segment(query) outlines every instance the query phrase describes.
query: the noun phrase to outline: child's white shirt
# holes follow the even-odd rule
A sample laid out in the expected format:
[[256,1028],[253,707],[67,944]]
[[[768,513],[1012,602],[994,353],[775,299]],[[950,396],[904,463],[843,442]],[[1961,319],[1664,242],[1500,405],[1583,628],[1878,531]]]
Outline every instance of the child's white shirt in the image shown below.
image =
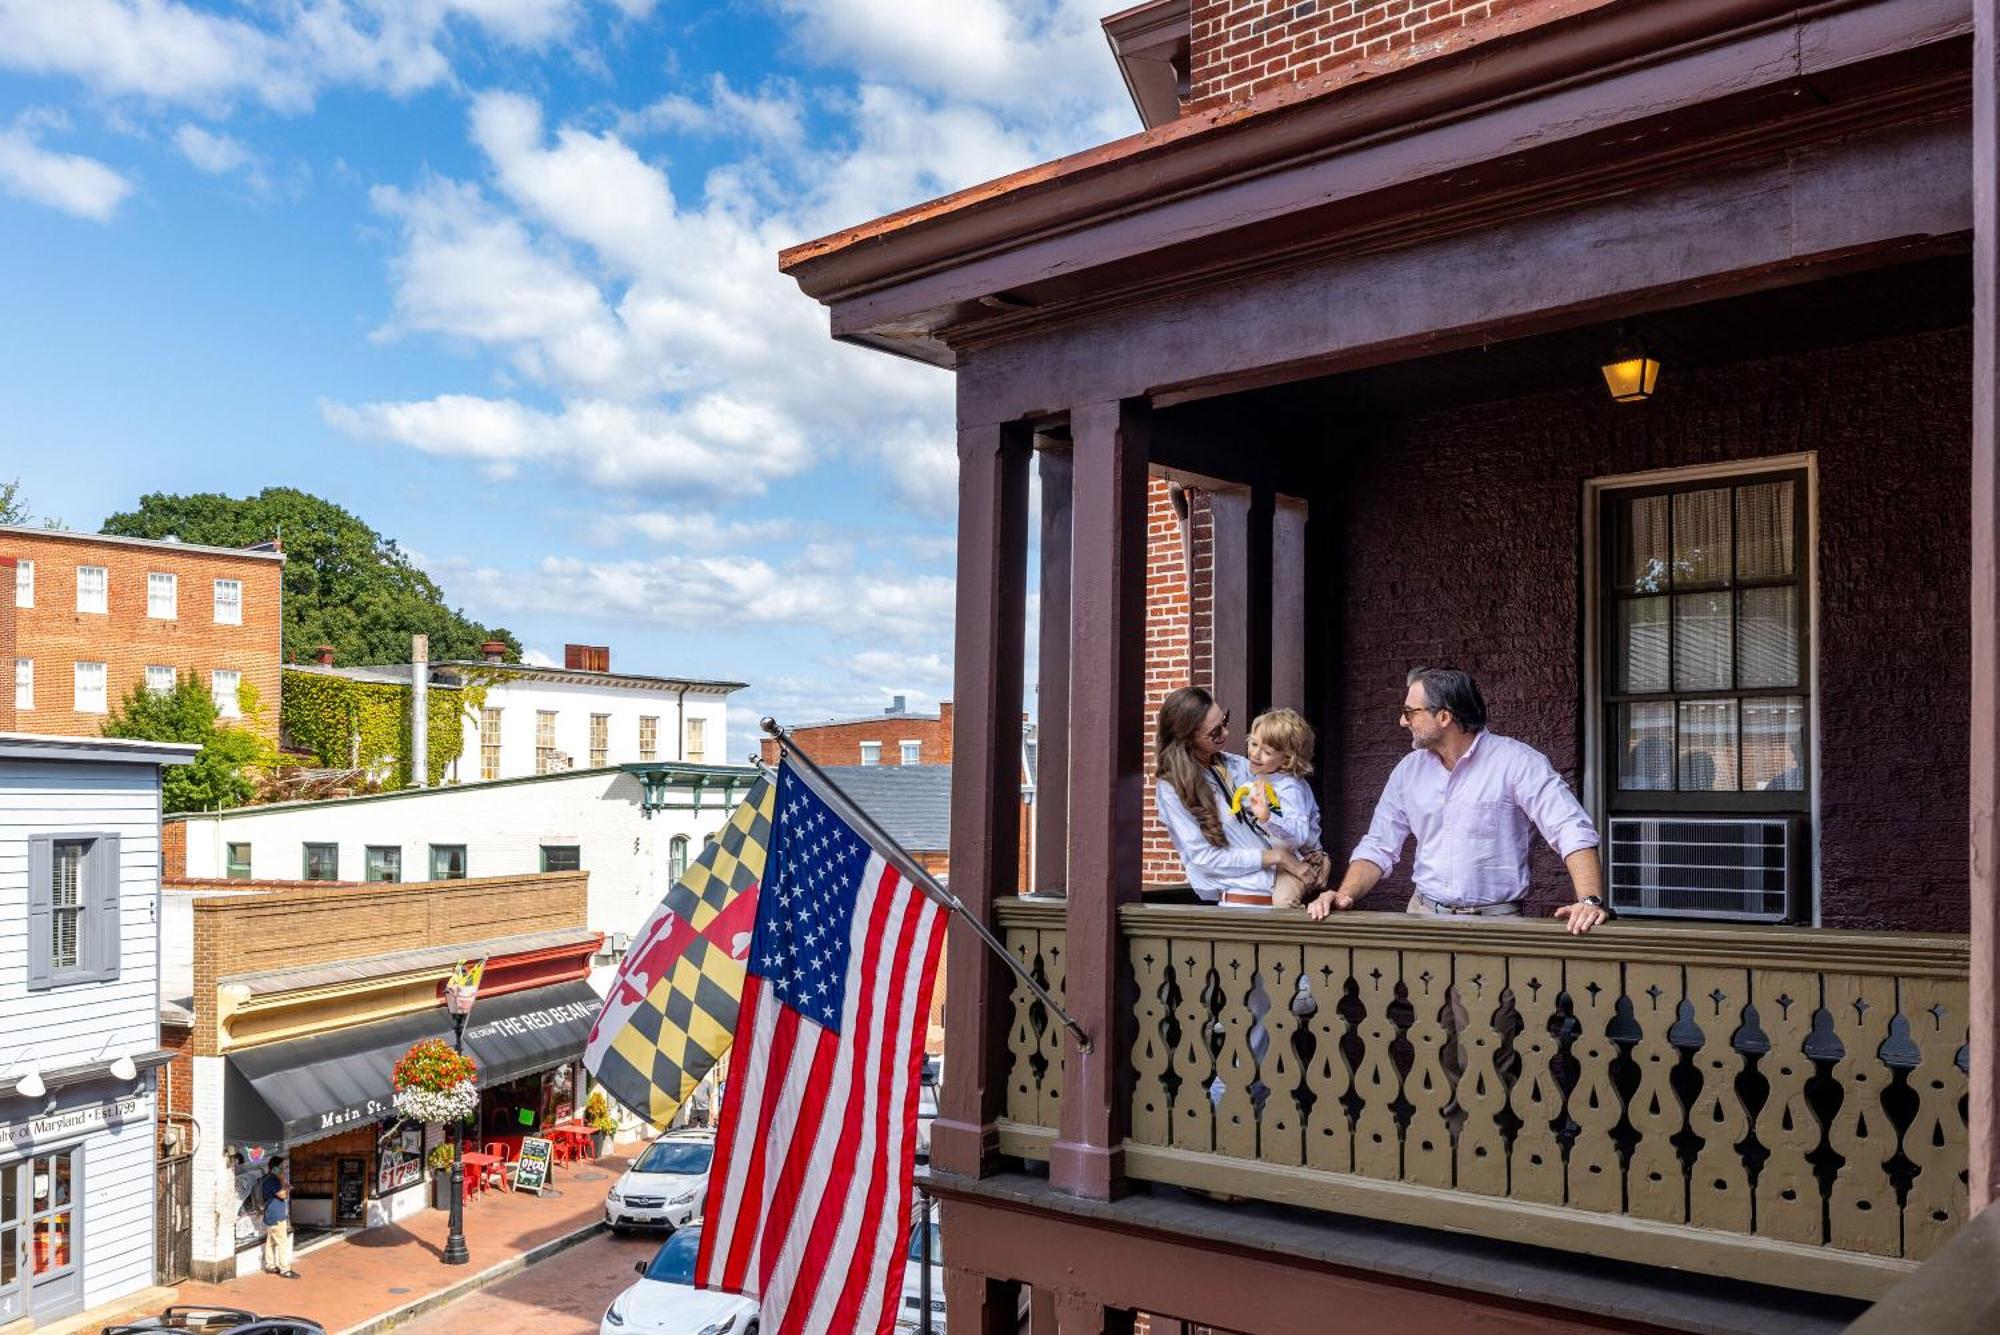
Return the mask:
[[1252,780],[1262,777],[1278,795],[1277,809],[1262,823],[1263,831],[1276,843],[1292,849],[1317,850],[1321,845],[1321,820],[1319,806],[1310,786],[1301,778],[1289,774],[1274,773],[1266,776],[1252,776]]

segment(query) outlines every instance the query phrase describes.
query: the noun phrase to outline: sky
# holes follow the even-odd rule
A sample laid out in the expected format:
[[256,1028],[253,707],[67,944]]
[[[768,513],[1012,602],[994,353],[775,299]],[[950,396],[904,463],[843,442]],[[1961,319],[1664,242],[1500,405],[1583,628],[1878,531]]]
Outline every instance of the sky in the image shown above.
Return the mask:
[[824,310],[775,269],[780,248],[1139,128],[1098,25],[1115,0],[161,0],[0,0],[0,467],[37,516],[89,531],[148,492],[246,494],[285,484],[335,500],[414,554],[457,608],[519,634],[531,657],[560,658],[564,642],[610,644],[614,669],[751,682],[732,702],[731,747],[747,753],[758,714],[799,721],[879,711],[898,693],[921,709],[950,694],[955,477],[950,373],[831,342]]

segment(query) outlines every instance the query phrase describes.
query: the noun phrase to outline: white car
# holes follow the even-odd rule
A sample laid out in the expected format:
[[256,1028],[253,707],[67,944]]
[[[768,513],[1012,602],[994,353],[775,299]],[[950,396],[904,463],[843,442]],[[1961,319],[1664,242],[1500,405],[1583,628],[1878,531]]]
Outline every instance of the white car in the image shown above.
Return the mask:
[[605,1219],[614,1233],[636,1228],[677,1229],[699,1218],[714,1150],[714,1132],[702,1130],[673,1132],[655,1139],[612,1188],[605,1200]]
[[[925,1227],[920,1209],[908,1236],[900,1307],[896,1315],[896,1327],[899,1332],[921,1332],[924,1299],[922,1231]],[[931,1317],[929,1329],[939,1335],[946,1331],[941,1235],[934,1213],[928,1225],[930,1236],[930,1272],[929,1299]]]
[[651,1261],[635,1264],[641,1277],[612,1302],[600,1324],[600,1335],[757,1335],[759,1308],[755,1301],[738,1295],[696,1289],[692,1284],[702,1230],[698,1224],[678,1231],[665,1241]]

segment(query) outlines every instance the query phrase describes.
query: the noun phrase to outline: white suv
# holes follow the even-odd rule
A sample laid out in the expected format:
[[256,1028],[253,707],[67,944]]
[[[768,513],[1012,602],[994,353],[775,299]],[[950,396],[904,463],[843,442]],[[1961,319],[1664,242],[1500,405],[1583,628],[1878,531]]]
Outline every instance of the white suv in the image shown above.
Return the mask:
[[605,1201],[606,1222],[615,1233],[635,1228],[677,1229],[700,1217],[714,1146],[713,1131],[689,1130],[665,1134],[654,1141],[613,1187]]

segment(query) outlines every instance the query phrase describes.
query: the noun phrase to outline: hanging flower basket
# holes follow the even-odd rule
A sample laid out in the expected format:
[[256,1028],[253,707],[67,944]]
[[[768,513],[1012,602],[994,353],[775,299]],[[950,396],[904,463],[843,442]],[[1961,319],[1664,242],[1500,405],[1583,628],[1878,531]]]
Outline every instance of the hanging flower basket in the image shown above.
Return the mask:
[[425,1039],[413,1045],[393,1068],[394,1105],[398,1115],[413,1121],[428,1123],[449,1123],[473,1114],[478,1105],[477,1064],[439,1039]]

